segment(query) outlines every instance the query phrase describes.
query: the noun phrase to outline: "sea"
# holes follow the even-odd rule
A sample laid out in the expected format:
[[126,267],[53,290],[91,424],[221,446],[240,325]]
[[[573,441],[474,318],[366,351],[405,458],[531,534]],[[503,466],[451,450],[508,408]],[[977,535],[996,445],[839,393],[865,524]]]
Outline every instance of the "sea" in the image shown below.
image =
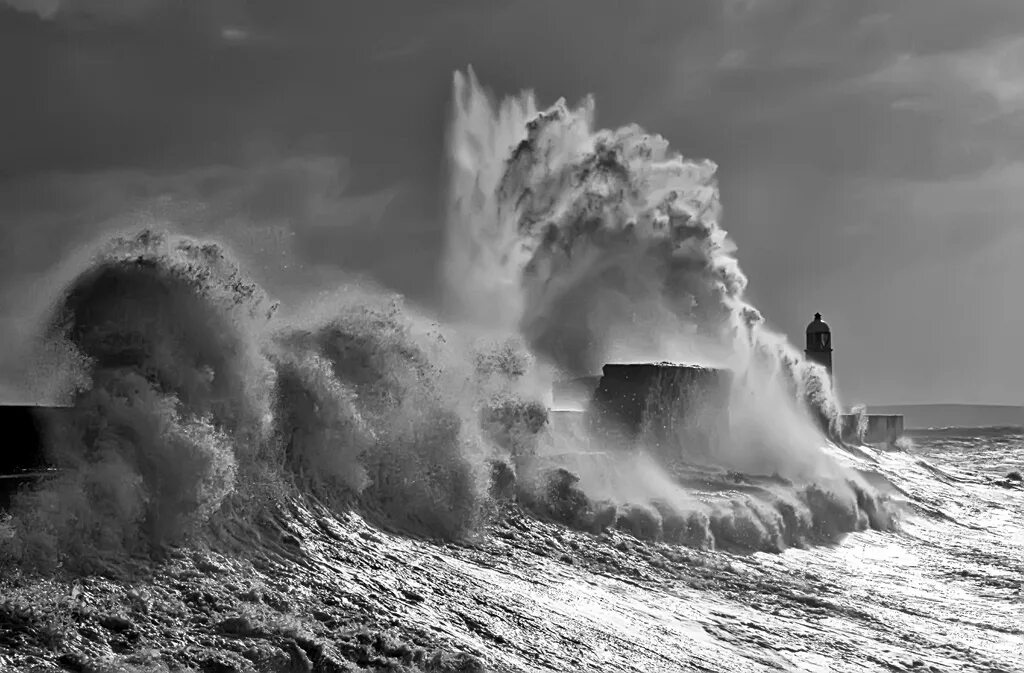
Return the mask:
[[[1006,671],[1024,671],[1024,484],[1006,477],[1024,466],[1024,432],[1021,428],[947,429],[911,432],[901,449],[879,450],[863,446],[859,469],[882,475],[892,483],[903,513],[895,530],[857,530],[833,544],[774,552],[733,553],[674,549],[668,544],[577,539],[562,530],[536,529],[535,535],[569,551],[574,542],[595,545],[593,553],[612,557],[608,563],[574,564],[529,551],[524,543],[508,542],[500,550],[425,553],[415,567],[432,569],[407,575],[423,584],[452,582],[466,596],[464,609],[473,615],[474,628],[455,628],[498,671],[651,671]],[[451,621],[437,605],[420,608],[415,617],[451,630]]]

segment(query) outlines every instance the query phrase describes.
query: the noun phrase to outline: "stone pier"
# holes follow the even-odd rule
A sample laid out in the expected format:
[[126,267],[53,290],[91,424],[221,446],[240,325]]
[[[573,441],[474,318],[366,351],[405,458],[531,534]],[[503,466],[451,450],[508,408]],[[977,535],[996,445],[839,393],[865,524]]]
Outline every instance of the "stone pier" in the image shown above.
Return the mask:
[[843,442],[851,443],[876,444],[893,444],[898,438],[904,434],[904,417],[900,415],[894,415],[868,414],[864,416],[864,426],[860,427],[861,416],[857,414],[843,414],[841,418],[841,438]]
[[604,365],[601,378],[580,379],[555,388],[555,404],[559,405],[559,391],[571,391],[578,397],[580,386],[593,386],[586,412],[585,426],[591,435],[611,448],[632,449],[642,447],[671,464],[686,458],[712,455],[728,433],[731,372],[699,366],[658,362]]

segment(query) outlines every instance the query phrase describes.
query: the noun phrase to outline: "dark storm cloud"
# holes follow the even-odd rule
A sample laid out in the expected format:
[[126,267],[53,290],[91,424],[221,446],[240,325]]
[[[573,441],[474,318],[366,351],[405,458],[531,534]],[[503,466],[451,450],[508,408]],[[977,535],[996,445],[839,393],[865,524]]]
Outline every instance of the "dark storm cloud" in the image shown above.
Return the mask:
[[[1024,26],[1024,2],[980,2],[964,13],[962,2],[921,0],[905,3],[765,0],[744,3],[697,43],[680,42],[675,54],[675,85],[661,101],[667,117],[680,109],[690,127],[730,151],[775,162],[807,164],[835,173],[914,179],[938,179],[982,171],[998,163],[1022,158],[1021,145],[1006,146],[1008,132],[1021,127],[1018,113],[1000,107],[1000,101],[975,77],[959,69],[962,63],[990,58]],[[899,81],[884,77],[902,64]],[[1011,81],[1022,73],[1010,71],[1003,75]]]
[[[164,223],[187,233],[224,236],[239,243],[235,247],[258,263],[271,264],[274,272],[290,266],[289,274],[300,273],[302,264],[332,264],[331,249],[322,245],[322,231],[327,230],[341,244],[349,237],[363,237],[362,230],[386,233],[382,220],[403,199],[403,186],[398,184],[367,193],[350,193],[352,169],[344,158],[321,155],[279,157],[269,156],[240,165],[215,165],[178,171],[162,170],[113,169],[80,174],[68,173],[37,174],[0,182],[0,216],[9,245],[0,250],[0,266],[8,275],[17,276],[41,272],[77,247],[110,230]],[[375,257],[361,259],[362,267],[371,268]],[[350,268],[361,266],[357,260],[348,260]],[[287,278],[276,278],[282,284],[287,285]]]
[[51,19],[87,16],[105,20],[129,20],[136,19],[151,11],[160,4],[161,0],[132,0],[128,2],[120,0],[53,0],[4,0],[4,4],[16,10],[34,14],[43,19]]
[[[254,90],[252,68],[264,65],[258,62],[249,63],[223,34],[242,30],[245,16],[232,8],[239,4],[213,0],[207,3],[111,2],[66,3],[50,20],[0,10],[0,75],[5,83],[5,104],[0,109],[0,143],[5,149],[0,171],[62,170],[156,163],[187,165],[194,163],[201,146],[222,147],[236,141],[240,134],[226,122],[232,108]],[[182,143],[167,143],[168,136],[180,137]],[[236,112],[237,123],[244,128],[245,119]]]
[[244,16],[245,0],[131,0],[2,0],[0,4],[37,17],[42,20],[55,22],[79,30],[93,30],[111,26],[126,27],[137,27],[148,22],[171,22],[188,17],[211,21],[229,21]]

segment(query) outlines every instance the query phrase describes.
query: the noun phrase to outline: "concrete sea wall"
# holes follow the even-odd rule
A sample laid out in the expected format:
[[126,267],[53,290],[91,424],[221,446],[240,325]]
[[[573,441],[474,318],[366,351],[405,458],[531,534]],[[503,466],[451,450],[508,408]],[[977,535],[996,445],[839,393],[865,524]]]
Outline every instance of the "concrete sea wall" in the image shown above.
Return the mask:
[[883,444],[891,444],[904,434],[904,417],[900,415],[869,414],[863,417],[865,422],[861,427],[861,416],[856,414],[844,414],[841,418],[841,440],[850,443]]
[[698,366],[667,363],[606,364],[588,410],[588,427],[594,435],[629,448],[641,446],[669,463],[714,453],[728,433],[731,372]]

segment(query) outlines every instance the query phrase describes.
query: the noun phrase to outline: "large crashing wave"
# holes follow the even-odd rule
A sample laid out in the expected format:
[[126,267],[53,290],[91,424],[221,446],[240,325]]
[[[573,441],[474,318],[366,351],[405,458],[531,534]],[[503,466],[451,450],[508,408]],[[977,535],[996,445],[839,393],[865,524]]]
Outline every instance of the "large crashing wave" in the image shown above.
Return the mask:
[[108,241],[55,299],[42,343],[48,351],[57,342],[83,370],[69,380],[87,382],[71,396],[76,412],[55,428],[46,450],[62,475],[18,499],[12,524],[16,532],[5,551],[27,562],[91,563],[109,556],[155,548],[199,535],[213,515],[228,521],[283,498],[312,496],[337,508],[359,507],[380,522],[409,532],[450,539],[471,533],[486,512],[490,460],[509,456],[487,422],[490,413],[509,400],[523,404],[515,385],[524,368],[509,366],[503,354],[520,352],[511,343],[464,342],[385,293],[352,287],[313,304],[304,313],[287,316],[240,269],[221,245],[168,234],[146,231]]
[[[747,284],[719,218],[721,210],[713,162],[689,160],[670,150],[667,140],[633,125],[607,131],[595,127],[595,103],[590,97],[573,109],[562,100],[542,110],[531,92],[496,102],[470,72],[454,76],[454,111],[449,138],[452,183],[445,273],[451,312],[465,320],[520,331],[537,354],[569,376],[591,376],[606,362],[683,362],[726,368],[735,373],[730,400],[730,436],[712,455],[712,468],[772,477],[766,485],[737,490],[737,481],[705,470],[669,475],[647,467],[644,456],[619,456],[606,438],[577,430],[551,440],[559,456],[596,447],[613,453],[604,466],[574,459],[571,467],[581,479],[578,484],[591,498],[609,498],[661,522],[666,507],[702,532],[687,539],[734,539],[741,528],[748,547],[780,548],[800,540],[829,539],[864,526],[886,527],[892,523],[873,490],[821,450],[829,427],[835,426],[839,408],[826,370],[805,360],[783,337],[765,328],[761,314],[743,298]],[[718,506],[704,503],[679,484],[704,484],[718,495]],[[556,491],[567,486],[563,473]],[[693,453],[681,445],[678,454]]]
[[240,468],[257,464],[256,454],[267,445],[271,371],[259,354],[256,326],[267,320],[273,308],[256,285],[248,281],[219,246],[147,233],[134,237],[117,237],[98,250],[93,260],[55,300],[44,343],[65,343],[77,356],[86,385],[72,396],[76,414],[65,419],[46,448],[51,462],[64,471],[57,480],[27,497],[15,522],[24,526],[21,555],[36,558],[89,558],[182,539],[207,520],[235,490]]
[[289,436],[282,438],[286,459],[314,492],[328,501],[353,496],[372,509],[380,511],[387,521],[409,530],[454,538],[472,531],[479,522],[486,497],[486,460],[492,452],[475,413],[480,388],[472,363],[446,343],[438,325],[417,319],[397,301],[376,299],[357,293],[320,304],[308,315],[277,328],[270,353],[280,372],[278,417]]
[[670,150],[667,140],[633,125],[614,130],[596,129],[593,98],[572,109],[562,100],[542,111],[531,92],[495,103],[470,73],[454,75],[454,112],[449,141],[452,177],[445,277],[452,310],[466,318],[520,330],[535,349],[571,375],[593,375],[604,362],[661,360],[721,364],[736,370],[775,378],[795,395],[810,401],[825,418],[833,421],[838,409],[825,370],[806,361],[781,337],[764,328],[762,315],[743,298],[747,282],[733,254],[734,248],[719,222],[720,206],[713,162],[691,161]]

